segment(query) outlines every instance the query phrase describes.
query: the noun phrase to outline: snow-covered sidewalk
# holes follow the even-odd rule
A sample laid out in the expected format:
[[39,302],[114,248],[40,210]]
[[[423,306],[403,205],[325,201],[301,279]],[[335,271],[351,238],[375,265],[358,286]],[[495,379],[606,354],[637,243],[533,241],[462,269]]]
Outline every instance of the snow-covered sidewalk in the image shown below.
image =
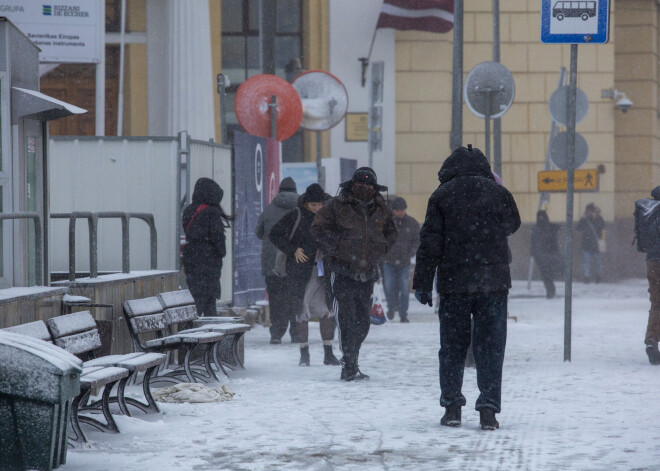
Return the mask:
[[659,412],[660,368],[649,365],[643,343],[649,305],[646,280],[633,280],[614,284],[574,285],[572,362],[563,362],[564,297],[546,301],[541,283],[534,283],[530,292],[524,282],[515,282],[509,301],[510,320],[504,374],[502,413],[497,416],[502,428],[492,432],[480,431],[474,404],[478,394],[474,368],[466,371],[463,391],[468,400],[461,428],[440,427],[438,372],[438,322],[433,310],[411,298],[410,324],[391,321],[382,326],[373,326],[361,352],[360,368],[372,377],[369,382],[347,383],[339,381],[340,367],[322,365],[323,352],[317,324],[310,324],[311,367],[298,367],[299,350],[296,344],[269,345],[268,329],[258,326],[246,335],[246,371],[230,373],[231,378],[225,382],[236,394],[232,401],[212,404],[161,404],[163,415],[116,418],[122,433],[117,435],[89,432],[91,443],[87,448],[68,450],[66,470],[312,470],[655,470],[660,469],[660,439]]

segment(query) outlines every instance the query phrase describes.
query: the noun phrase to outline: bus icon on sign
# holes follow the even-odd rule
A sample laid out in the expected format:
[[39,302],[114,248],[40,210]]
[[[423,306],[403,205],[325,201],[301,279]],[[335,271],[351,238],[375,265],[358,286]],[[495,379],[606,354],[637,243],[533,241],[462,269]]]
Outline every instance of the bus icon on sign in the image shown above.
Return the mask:
[[554,4],[551,15],[561,22],[565,18],[580,18],[584,21],[586,21],[590,18],[596,16],[597,6],[595,1],[567,1],[559,0]]

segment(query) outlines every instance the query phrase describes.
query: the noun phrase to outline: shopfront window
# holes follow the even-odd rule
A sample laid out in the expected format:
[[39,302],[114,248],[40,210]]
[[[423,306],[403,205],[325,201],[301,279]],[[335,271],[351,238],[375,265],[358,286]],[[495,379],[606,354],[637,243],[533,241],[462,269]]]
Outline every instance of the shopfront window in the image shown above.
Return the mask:
[[[227,75],[231,85],[227,90],[225,115],[227,123],[228,139],[232,141],[234,132],[242,130],[234,112],[234,101],[236,92],[239,86],[248,79],[261,73],[259,38],[259,0],[222,0],[222,66],[223,74]],[[275,74],[287,80],[292,78],[291,70],[299,69],[302,62],[302,0],[276,0],[275,21]],[[302,134],[299,132],[291,138],[283,143],[283,161],[303,161]]]

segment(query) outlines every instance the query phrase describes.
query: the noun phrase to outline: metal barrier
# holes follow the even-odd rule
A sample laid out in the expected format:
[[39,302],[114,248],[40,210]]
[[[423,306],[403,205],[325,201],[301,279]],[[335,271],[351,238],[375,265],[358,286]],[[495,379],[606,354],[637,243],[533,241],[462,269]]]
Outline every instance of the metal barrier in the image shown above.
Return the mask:
[[43,251],[42,232],[41,217],[39,213],[35,212],[13,212],[11,213],[0,213],[0,220],[17,219],[31,219],[34,221],[35,235],[35,284],[38,286],[46,286],[45,277],[43,273]]
[[70,213],[51,213],[50,218],[69,219],[69,281],[75,281],[75,226],[78,218],[84,218],[88,220],[89,236],[90,278],[98,277],[98,219],[121,218],[122,228],[122,273],[130,273],[130,251],[129,226],[131,217],[145,221],[150,229],[150,242],[151,270],[157,269],[157,234],[153,214],[149,213],[135,213],[108,211],[100,212],[86,212],[79,211]]

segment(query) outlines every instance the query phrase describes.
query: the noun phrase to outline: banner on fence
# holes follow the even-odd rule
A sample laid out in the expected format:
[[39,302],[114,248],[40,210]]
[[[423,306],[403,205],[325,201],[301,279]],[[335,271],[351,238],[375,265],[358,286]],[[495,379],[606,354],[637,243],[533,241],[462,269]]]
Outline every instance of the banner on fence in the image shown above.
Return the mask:
[[261,241],[255,236],[255,230],[259,217],[267,203],[266,196],[267,190],[265,173],[266,169],[267,139],[243,133],[237,132],[234,137],[234,146],[235,196],[234,209],[236,217],[233,225],[234,231],[234,276],[233,305],[239,307],[245,307],[259,300],[265,299],[265,284],[261,272]]

